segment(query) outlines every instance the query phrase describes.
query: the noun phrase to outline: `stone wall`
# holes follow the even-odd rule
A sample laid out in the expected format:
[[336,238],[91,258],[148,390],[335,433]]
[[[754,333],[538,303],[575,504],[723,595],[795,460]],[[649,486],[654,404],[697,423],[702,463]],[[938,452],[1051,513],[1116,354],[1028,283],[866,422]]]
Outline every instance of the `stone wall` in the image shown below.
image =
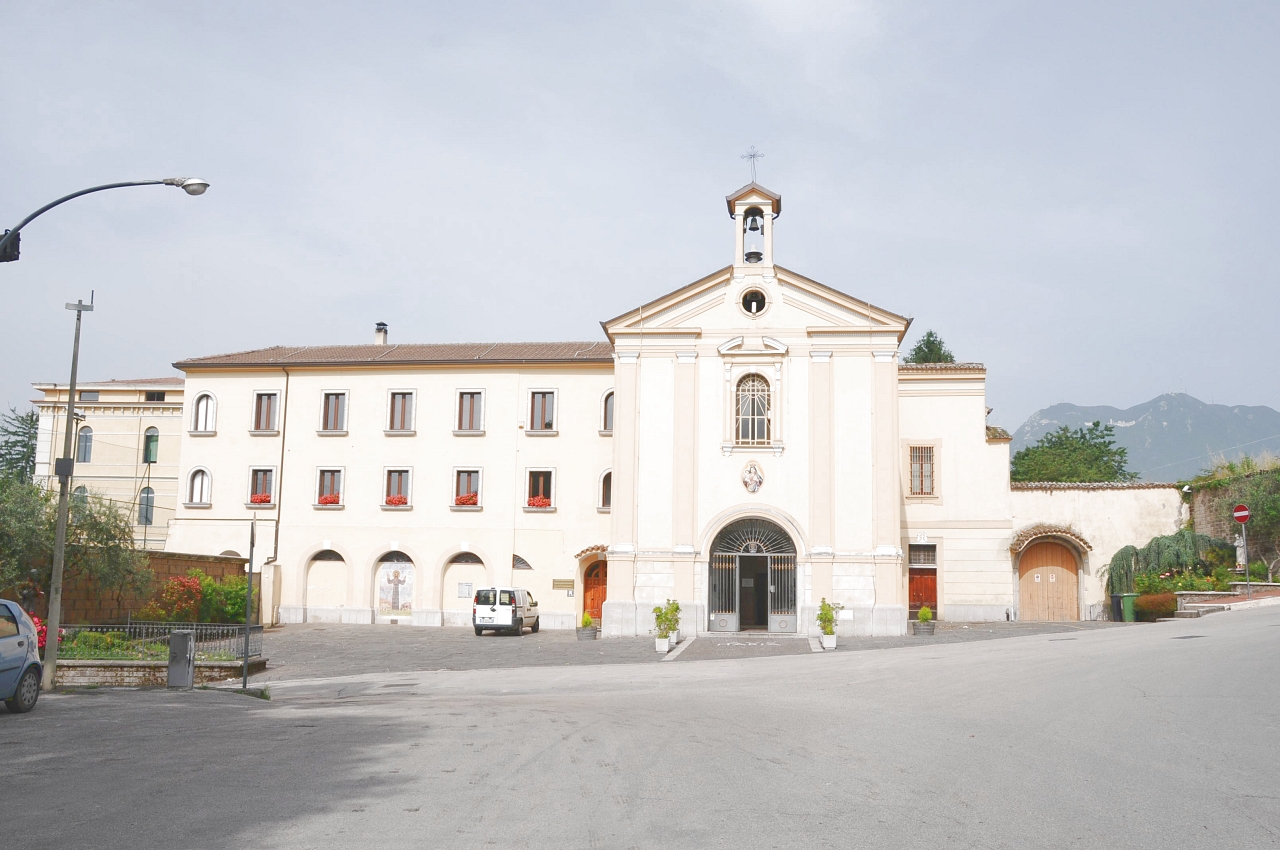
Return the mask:
[[[58,660],[55,686],[68,687],[100,686],[107,687],[163,687],[167,686],[168,661]],[[216,683],[239,677],[243,669],[242,661],[228,662],[195,662],[194,678],[196,685]],[[262,672],[267,666],[267,658],[250,658],[250,675]]]
[[1239,532],[1238,525],[1230,516],[1229,509],[1234,502],[1227,489],[1194,489],[1191,498],[1191,513],[1195,532],[1232,543]]
[[[74,576],[64,583],[62,599],[62,623],[67,624],[109,624],[127,621],[132,613],[144,607],[151,596],[100,589],[95,582],[81,576]],[[244,575],[246,559],[238,557],[194,555],[150,550],[147,554],[154,577],[151,593],[156,593],[166,580],[173,576],[186,576],[193,570],[198,569],[220,582],[228,577]],[[254,603],[255,613],[260,610],[260,574],[255,574]],[[42,596],[36,607],[38,616],[47,618],[47,597]],[[0,593],[0,597],[21,601],[20,595],[12,589]]]

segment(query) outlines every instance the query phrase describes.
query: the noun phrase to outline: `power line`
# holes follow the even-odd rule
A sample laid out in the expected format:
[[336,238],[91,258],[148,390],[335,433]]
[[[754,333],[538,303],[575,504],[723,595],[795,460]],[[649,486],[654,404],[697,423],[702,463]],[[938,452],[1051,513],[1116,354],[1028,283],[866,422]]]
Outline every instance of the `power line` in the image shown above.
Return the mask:
[[1280,438],[1280,433],[1269,437],[1260,439],[1213,451],[1197,456],[1140,471],[1139,475],[1176,465],[1204,458],[1209,457],[1229,451],[1258,443]]

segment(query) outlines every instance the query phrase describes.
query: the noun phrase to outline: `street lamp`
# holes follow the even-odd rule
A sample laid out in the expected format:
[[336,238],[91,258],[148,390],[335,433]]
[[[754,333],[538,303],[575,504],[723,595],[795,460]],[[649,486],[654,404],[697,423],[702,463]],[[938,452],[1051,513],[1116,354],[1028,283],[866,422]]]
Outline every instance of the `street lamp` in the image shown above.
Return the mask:
[[[81,299],[74,304],[67,303],[66,308],[76,312],[76,320],[71,372],[68,395],[63,457],[55,459],[55,473],[59,480],[59,493],[50,591],[48,596],[47,627],[54,639],[46,642],[43,687],[52,688],[57,660],[62,585],[68,517],[68,490],[74,466],[72,443],[75,418],[74,412],[80,331],[82,314],[93,310],[92,301],[87,306]],[[20,233],[23,227],[47,211],[77,197],[109,189],[151,185],[168,185],[180,187],[191,196],[203,194],[209,187],[208,182],[198,178],[167,178],[160,180],[135,181],[107,184],[80,190],[53,201],[28,216],[0,237],[0,262],[16,261],[19,257]]]
[[45,212],[61,204],[80,196],[109,189],[137,186],[156,185],[168,185],[180,187],[188,194],[194,196],[203,194],[209,187],[208,182],[198,178],[167,178],[160,180],[132,181],[107,184],[89,188],[69,194],[44,206],[28,216],[12,229],[5,232],[0,240],[0,262],[11,262],[19,259],[20,232],[24,226]]

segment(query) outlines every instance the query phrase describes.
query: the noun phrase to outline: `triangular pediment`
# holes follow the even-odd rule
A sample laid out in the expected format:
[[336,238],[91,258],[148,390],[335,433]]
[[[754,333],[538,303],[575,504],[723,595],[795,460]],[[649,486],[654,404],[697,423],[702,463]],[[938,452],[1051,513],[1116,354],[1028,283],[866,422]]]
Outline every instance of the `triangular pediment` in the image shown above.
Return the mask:
[[775,217],[781,214],[781,196],[755,182],[751,182],[737,191],[725,197],[730,217],[735,215],[735,205],[741,202],[753,202],[764,206],[768,206]]
[[[744,334],[780,339],[827,334],[892,334],[901,340],[911,320],[776,265],[772,277],[735,278],[731,265],[602,324],[611,341],[616,342],[618,336],[647,335],[709,337],[722,337],[727,341]],[[757,317],[746,316],[738,302],[741,290],[760,287],[769,299],[768,309]]]

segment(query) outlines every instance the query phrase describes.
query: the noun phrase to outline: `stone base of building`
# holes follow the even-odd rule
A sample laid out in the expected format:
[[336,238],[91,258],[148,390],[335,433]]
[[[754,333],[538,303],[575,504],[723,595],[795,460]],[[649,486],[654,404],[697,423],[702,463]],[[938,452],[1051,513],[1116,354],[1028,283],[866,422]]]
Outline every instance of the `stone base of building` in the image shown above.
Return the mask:
[[357,624],[371,624],[375,622],[375,610],[370,608],[353,608],[341,607],[335,608],[317,607],[289,606],[281,605],[279,609],[279,623],[284,624],[322,623]]
[[950,603],[945,606],[942,619],[948,622],[992,622],[1016,619],[1017,613],[1017,607],[1014,603],[1002,604],[960,604]]

